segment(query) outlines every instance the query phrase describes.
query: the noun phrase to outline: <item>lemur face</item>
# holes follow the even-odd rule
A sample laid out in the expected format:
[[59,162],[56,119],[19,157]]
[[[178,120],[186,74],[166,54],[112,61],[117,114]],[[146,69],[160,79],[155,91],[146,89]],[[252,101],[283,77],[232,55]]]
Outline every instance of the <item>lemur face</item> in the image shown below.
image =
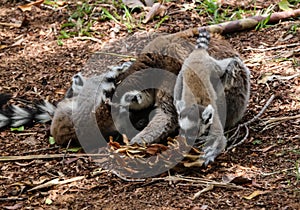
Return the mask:
[[180,111],[178,120],[181,130],[182,135],[186,137],[187,138],[194,138],[199,137],[205,134],[209,131],[209,128],[213,121],[214,110],[212,106],[208,104],[207,108],[200,105],[194,104],[190,107],[185,107]]

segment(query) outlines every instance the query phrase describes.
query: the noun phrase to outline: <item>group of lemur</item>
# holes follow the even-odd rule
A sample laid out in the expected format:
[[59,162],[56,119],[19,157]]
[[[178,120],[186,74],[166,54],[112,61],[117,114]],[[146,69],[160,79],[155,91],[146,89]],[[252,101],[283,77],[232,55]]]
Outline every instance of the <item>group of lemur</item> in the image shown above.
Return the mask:
[[[204,144],[203,148],[205,164],[212,162],[226,148],[227,140],[224,134],[224,130],[233,126],[241,119],[245,111],[249,99],[250,85],[250,73],[238,54],[227,41],[217,34],[211,34],[201,27],[197,32],[191,30],[160,36],[149,42],[142,52],[134,62],[126,62],[119,66],[115,66],[108,71],[104,70],[99,76],[83,77],[80,73],[75,75],[71,86],[66,93],[64,99],[58,103],[56,107],[47,102],[37,106],[33,112],[29,112],[17,106],[11,106],[10,110],[0,113],[0,127],[9,126],[17,127],[33,119],[42,122],[51,120],[51,126],[50,131],[57,144],[65,145],[71,140],[79,140],[80,144],[94,144],[87,138],[93,138],[90,131],[86,132],[82,127],[87,129],[96,125],[104,139],[108,140],[111,135],[115,139],[122,138],[122,134],[126,134],[130,140],[130,144],[150,144],[164,141],[170,136],[180,135],[191,141],[203,140]],[[198,36],[196,44],[189,42],[188,38]]]

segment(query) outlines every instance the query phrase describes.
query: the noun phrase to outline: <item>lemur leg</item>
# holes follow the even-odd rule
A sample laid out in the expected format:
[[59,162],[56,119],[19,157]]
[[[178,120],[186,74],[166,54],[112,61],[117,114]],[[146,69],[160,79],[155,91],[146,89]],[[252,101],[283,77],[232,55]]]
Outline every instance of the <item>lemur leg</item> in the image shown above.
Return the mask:
[[131,144],[136,143],[140,144],[147,143],[152,143],[161,141],[166,139],[171,134],[175,132],[178,127],[178,124],[176,111],[175,107],[169,102],[172,100],[172,96],[168,95],[162,91],[158,90],[157,97],[161,99],[157,101],[155,105],[155,114],[147,126],[130,141]]

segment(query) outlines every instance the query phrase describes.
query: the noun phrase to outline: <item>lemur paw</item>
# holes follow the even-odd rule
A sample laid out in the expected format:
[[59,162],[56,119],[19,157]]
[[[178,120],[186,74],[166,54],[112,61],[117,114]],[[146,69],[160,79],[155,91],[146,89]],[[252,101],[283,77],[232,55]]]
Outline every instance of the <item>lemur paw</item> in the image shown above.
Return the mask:
[[220,154],[222,153],[226,146],[226,141],[227,143],[226,136],[225,138],[222,134],[221,136],[208,136],[209,139],[206,141],[206,144],[203,150],[204,154],[203,158],[205,162],[204,163],[206,167],[209,163],[210,163],[214,162],[215,158]]

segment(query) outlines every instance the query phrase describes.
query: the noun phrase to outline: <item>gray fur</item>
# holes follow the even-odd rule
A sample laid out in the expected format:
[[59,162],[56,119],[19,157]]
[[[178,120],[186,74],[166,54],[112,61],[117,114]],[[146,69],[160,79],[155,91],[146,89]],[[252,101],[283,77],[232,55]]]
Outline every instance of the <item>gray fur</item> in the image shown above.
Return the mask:
[[[227,105],[228,109],[225,127],[233,126],[242,117],[249,99],[249,71],[238,57],[229,58],[221,60],[217,60],[211,57],[206,50],[209,40],[209,36],[204,36],[205,32],[200,32],[201,36],[198,40],[196,49],[185,61],[176,82],[174,90],[174,104],[177,110],[179,117],[178,121],[183,133],[188,139],[192,137],[186,133],[196,133],[191,130],[198,131],[196,138],[200,138],[205,135],[204,159],[206,165],[211,162],[225,149],[227,140],[224,134],[224,126],[218,108]],[[211,78],[219,79],[222,84],[213,84]],[[200,119],[195,118],[196,112],[193,111],[195,106],[198,106],[198,115]],[[219,99],[223,96],[225,92],[225,99]],[[196,75],[197,79],[192,75]]]

